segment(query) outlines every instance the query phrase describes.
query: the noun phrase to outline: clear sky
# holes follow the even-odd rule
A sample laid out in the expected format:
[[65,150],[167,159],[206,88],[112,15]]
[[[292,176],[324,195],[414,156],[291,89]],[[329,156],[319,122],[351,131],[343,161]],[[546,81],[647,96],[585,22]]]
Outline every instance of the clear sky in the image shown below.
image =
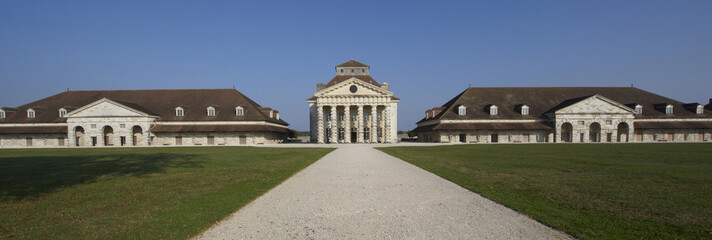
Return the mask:
[[470,86],[633,86],[685,102],[707,103],[712,94],[712,1],[569,1],[191,1],[9,1],[0,1],[0,105],[14,107],[71,89],[75,90],[235,88],[260,104],[277,109],[294,130],[308,130],[308,107],[306,101],[315,92],[317,83],[329,81],[335,74],[333,66],[354,59],[371,66],[371,74],[378,82],[388,82],[396,96],[402,99],[399,105],[399,130],[411,130],[427,108],[441,105]]

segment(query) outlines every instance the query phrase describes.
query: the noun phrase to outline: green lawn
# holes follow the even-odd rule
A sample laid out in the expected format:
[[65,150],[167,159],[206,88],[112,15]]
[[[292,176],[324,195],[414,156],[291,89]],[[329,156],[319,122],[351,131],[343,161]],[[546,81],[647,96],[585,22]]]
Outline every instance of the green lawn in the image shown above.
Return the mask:
[[41,239],[179,239],[194,236],[230,214],[317,160],[334,149],[261,148],[247,147],[182,147],[178,148],[45,149],[24,149],[0,150],[0,238]]
[[382,151],[411,163],[491,199],[532,217],[544,223],[583,239],[712,239],[712,144],[669,144],[586,144],[464,145],[425,147],[398,147],[378,148]]

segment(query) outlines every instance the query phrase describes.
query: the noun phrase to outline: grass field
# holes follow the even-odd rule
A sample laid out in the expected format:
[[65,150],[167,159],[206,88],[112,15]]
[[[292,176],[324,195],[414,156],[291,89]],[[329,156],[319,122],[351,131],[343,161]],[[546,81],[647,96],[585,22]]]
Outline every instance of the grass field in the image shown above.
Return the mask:
[[380,150],[411,163],[491,199],[532,217],[544,223],[583,239],[712,239],[712,144],[539,144],[509,145],[464,145],[425,147],[387,147]]
[[261,148],[245,147],[183,147],[179,148],[50,149],[24,149],[0,150],[0,238],[35,239],[184,239],[199,233],[214,223],[230,214],[334,149]]

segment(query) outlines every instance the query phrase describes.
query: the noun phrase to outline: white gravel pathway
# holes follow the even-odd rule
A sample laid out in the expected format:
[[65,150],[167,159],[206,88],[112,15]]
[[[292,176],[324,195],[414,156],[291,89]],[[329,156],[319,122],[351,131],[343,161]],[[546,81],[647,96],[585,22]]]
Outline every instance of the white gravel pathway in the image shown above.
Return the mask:
[[338,145],[337,149],[295,175],[197,237],[197,239],[569,239],[568,235],[552,229],[525,216],[417,167],[372,148],[373,145],[352,144]]

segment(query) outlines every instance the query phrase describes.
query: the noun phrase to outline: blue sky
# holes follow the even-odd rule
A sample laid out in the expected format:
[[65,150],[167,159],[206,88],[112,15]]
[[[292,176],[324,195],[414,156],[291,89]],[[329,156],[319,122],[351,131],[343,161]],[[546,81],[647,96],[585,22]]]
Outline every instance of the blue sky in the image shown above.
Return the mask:
[[236,88],[262,105],[278,109],[295,130],[308,130],[308,110],[306,100],[315,92],[317,83],[329,81],[333,77],[335,65],[354,59],[371,66],[371,74],[378,82],[388,82],[396,96],[402,99],[399,105],[399,130],[411,130],[427,108],[441,105],[469,86],[633,86],[685,102],[707,103],[712,94],[712,1],[645,1],[265,1],[0,1],[0,105],[14,107],[67,90],[226,88]]

